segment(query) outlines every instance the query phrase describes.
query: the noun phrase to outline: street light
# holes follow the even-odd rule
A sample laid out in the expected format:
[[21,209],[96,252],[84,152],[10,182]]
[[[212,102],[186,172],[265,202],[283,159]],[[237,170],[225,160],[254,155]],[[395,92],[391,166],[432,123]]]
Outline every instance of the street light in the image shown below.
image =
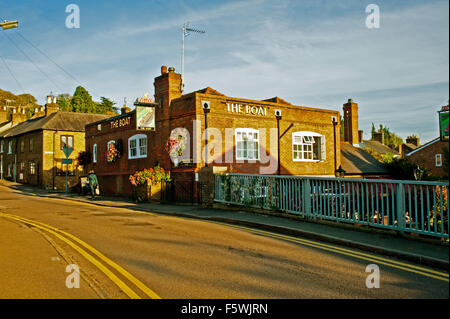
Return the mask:
[[205,167],[208,167],[208,133],[207,131],[208,127],[207,116],[210,111],[210,102],[208,101],[202,101],[202,106],[205,116]]
[[336,176],[340,178],[343,178],[346,172],[342,167],[341,164],[338,169],[337,171],[336,169]]
[[3,20],[5,21],[0,23],[0,27],[4,30],[15,28],[18,28],[18,21],[9,21]]
[[333,128],[334,144],[334,167],[336,173],[337,171],[337,149],[336,132],[336,127],[338,123],[336,117],[333,116],[332,119]]
[[275,109],[275,116],[277,120],[277,153],[278,171],[278,175],[281,175],[280,155],[280,120],[282,119],[281,110],[277,109],[276,111]]

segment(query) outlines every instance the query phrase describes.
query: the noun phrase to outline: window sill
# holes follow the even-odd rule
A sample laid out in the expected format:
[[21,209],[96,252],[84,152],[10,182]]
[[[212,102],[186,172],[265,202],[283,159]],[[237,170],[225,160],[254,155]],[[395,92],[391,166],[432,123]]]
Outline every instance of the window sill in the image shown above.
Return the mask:
[[305,160],[293,159],[293,162],[312,162],[314,163],[323,162],[323,160]]
[[131,157],[127,158],[130,160],[139,159],[147,158],[147,156],[136,156],[135,157]]

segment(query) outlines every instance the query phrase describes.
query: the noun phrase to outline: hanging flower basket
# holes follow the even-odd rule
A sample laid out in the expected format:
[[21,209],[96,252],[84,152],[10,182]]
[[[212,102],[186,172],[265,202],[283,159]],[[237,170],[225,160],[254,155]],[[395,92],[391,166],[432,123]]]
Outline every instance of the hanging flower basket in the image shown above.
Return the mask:
[[145,170],[135,172],[135,174],[129,176],[129,180],[133,187],[133,200],[137,202],[146,202],[150,199],[158,199],[156,195],[160,193],[153,192],[155,196],[152,196],[152,186],[157,189],[161,181],[170,181],[170,177],[168,173],[162,168],[159,165],[154,168],[144,169]]
[[[176,168],[178,165],[178,163],[181,156],[183,156],[183,153],[186,148],[187,141],[185,137],[184,138],[185,133],[182,131],[173,130],[165,145],[165,149],[174,163]],[[173,136],[177,136],[174,139]]]
[[106,153],[107,161],[109,163],[114,163],[119,157],[120,159],[120,154],[118,150],[116,149],[114,144],[111,144],[109,148]]

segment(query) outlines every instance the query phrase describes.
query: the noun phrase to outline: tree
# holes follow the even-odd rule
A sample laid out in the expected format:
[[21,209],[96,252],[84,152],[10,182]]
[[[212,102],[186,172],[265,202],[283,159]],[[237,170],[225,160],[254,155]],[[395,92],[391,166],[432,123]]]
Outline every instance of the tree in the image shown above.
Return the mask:
[[87,113],[95,113],[95,105],[93,101],[91,96],[86,89],[79,85],[76,89],[74,94],[70,102],[71,110],[72,112]]
[[61,111],[68,112],[72,111],[71,100],[72,97],[68,94],[67,93],[65,94],[59,94],[57,97],[57,103]]
[[[384,144],[392,149],[398,149],[399,145],[403,144],[403,140],[393,132],[390,132],[389,128],[385,127],[381,123],[378,130],[378,133],[384,133]],[[375,127],[373,123],[372,124],[372,137],[375,132]]]
[[115,107],[116,103],[105,97],[101,97],[101,102],[96,104],[96,113],[103,114],[109,114],[113,115],[114,114],[118,114],[118,109],[119,108]]
[[[414,174],[414,170],[418,168],[419,166],[408,159],[404,158],[393,158],[392,161],[384,162],[383,165],[389,173],[394,179],[405,180],[415,180]],[[422,179],[425,180],[429,178],[429,174],[425,168],[420,167],[424,172]]]

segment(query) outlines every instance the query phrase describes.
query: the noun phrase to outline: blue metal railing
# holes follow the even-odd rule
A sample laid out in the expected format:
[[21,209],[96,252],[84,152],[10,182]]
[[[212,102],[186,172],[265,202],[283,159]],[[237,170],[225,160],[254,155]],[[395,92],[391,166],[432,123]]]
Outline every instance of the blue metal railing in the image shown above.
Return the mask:
[[448,183],[435,182],[353,179],[260,175],[232,174],[215,174],[215,202],[240,205],[251,207],[283,211],[309,218],[328,220],[376,227],[445,238],[449,238],[449,231]]

